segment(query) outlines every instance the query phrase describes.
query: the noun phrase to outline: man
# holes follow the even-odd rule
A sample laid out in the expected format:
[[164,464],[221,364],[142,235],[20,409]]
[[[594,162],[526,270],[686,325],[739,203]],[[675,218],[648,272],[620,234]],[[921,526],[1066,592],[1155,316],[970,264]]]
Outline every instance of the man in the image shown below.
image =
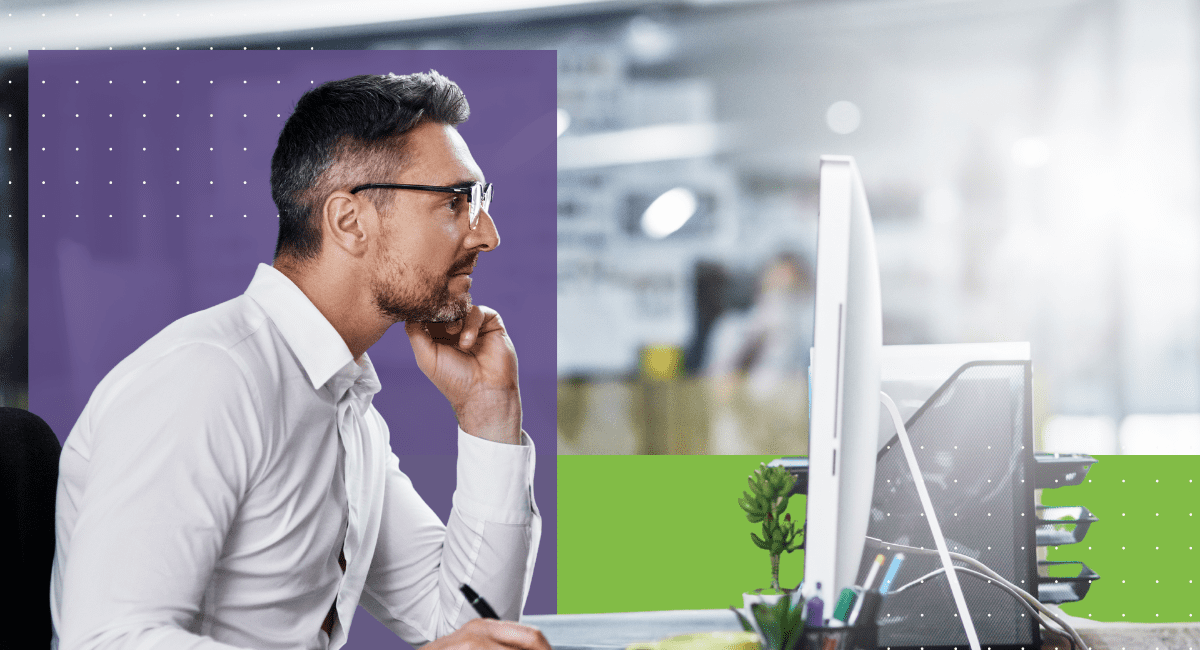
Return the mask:
[[[507,619],[516,619],[524,601],[541,525],[532,494],[533,448],[522,428],[516,356],[498,313],[471,304],[469,289],[477,257],[500,243],[489,209],[492,190],[455,127],[469,116],[466,101],[456,84],[434,72],[404,76],[361,76],[326,84],[304,95],[282,131],[272,164],[272,193],[281,215],[274,267],[260,266],[244,296],[176,321],[119,364],[97,387],[64,446],[60,468],[52,607],[61,648],[340,648],[358,602],[403,639],[431,647],[482,646],[548,647],[538,632],[512,623],[470,620],[476,616],[457,589],[468,582]],[[370,402],[380,386],[366,350],[393,324],[403,319],[418,365],[449,401],[459,421],[458,488],[447,527],[417,496],[388,446],[388,428]]]

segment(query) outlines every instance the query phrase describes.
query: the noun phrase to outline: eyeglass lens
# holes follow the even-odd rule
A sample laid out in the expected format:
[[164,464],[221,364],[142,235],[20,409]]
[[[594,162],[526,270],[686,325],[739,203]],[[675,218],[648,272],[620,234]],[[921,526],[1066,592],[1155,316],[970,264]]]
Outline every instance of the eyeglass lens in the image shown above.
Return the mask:
[[493,192],[493,186],[476,182],[471,185],[471,189],[469,213],[469,222],[470,228],[475,229],[478,224],[480,210],[489,210]]

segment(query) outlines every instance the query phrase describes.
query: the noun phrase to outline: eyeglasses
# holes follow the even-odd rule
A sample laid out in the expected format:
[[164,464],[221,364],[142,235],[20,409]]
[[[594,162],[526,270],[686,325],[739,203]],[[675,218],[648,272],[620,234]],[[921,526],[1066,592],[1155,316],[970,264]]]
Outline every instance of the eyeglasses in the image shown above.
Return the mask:
[[351,194],[368,189],[405,189],[451,193],[469,196],[469,225],[472,230],[477,229],[479,212],[488,210],[493,196],[493,184],[489,183],[474,182],[469,185],[463,186],[437,186],[402,184],[375,183],[360,185],[350,190]]

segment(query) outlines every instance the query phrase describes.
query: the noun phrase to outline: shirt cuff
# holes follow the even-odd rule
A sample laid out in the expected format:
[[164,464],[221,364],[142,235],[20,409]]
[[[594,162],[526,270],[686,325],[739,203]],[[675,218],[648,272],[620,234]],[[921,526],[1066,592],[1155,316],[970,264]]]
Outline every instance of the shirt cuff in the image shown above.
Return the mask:
[[454,506],[463,513],[481,520],[503,524],[523,525],[529,523],[536,514],[532,491],[535,453],[532,439],[522,430],[521,443],[517,445],[489,441],[466,433],[459,427],[458,433],[457,487],[453,498]]

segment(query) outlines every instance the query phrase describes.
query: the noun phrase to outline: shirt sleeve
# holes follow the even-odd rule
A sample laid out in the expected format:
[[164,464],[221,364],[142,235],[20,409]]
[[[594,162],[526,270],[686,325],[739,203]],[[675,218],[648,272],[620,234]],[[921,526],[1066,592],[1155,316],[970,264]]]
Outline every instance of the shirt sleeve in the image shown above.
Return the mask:
[[60,484],[58,509],[76,508],[78,515],[72,530],[59,529],[60,579],[56,620],[60,650],[132,648],[153,649],[219,650],[232,647],[199,635],[198,618],[206,589],[243,495],[247,491],[261,448],[260,426],[250,386],[237,363],[224,351],[208,345],[190,345],[150,362],[94,396],[72,433],[88,441],[78,446],[68,445],[62,463],[86,463],[86,486],[73,503]]
[[522,445],[499,444],[458,431],[457,485],[449,521],[445,526],[417,494],[408,478],[400,470],[394,453],[390,463],[380,536],[360,602],[372,615],[406,641],[416,646],[445,635],[477,616],[458,589],[467,583],[491,604],[501,618],[515,621],[520,616],[529,588],[541,530],[541,518],[533,497],[534,451],[532,440],[522,431]]

